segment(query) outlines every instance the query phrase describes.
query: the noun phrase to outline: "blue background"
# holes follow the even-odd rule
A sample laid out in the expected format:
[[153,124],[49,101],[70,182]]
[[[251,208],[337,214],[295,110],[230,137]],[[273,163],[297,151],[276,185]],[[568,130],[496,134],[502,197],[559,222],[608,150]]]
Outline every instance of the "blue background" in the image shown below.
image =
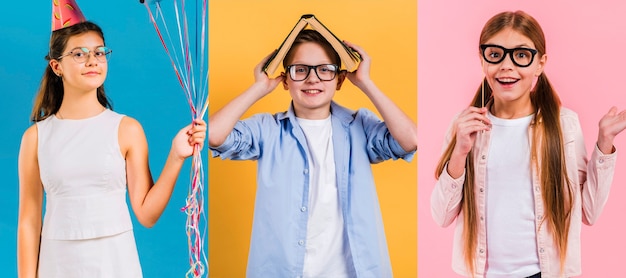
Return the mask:
[[[113,51],[105,84],[107,95],[112,99],[114,111],[131,116],[142,124],[146,134],[150,150],[149,160],[154,180],[158,178],[170,148],[171,140],[178,130],[191,121],[189,107],[166,54],[149,19],[146,8],[136,0],[90,1],[77,0],[78,4],[87,19],[101,26],[104,32],[106,43]],[[0,172],[4,181],[0,185],[0,277],[16,277],[16,229],[18,213],[18,189],[17,160],[21,136],[30,125],[29,118],[35,94],[47,63],[44,59],[47,51],[51,29],[51,12],[52,1],[6,1],[2,3],[3,14],[0,18],[0,149]],[[137,246],[145,277],[183,277],[189,268],[187,242],[185,227],[186,215],[179,210],[184,205],[188,190],[190,163],[189,158],[182,170],[172,198],[161,218],[153,228],[147,229],[139,224],[132,213]],[[202,152],[206,173],[208,162],[205,148]]]

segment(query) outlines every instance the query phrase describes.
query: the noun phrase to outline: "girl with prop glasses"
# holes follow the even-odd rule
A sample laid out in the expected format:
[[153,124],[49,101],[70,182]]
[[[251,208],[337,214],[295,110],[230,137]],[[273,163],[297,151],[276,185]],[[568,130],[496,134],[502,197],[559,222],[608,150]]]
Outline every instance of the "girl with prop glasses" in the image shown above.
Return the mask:
[[431,196],[431,210],[433,218],[443,228],[456,221],[453,249],[453,270],[459,274],[471,277],[569,277],[581,274],[580,238],[581,223],[592,225],[598,218],[607,200],[615,166],[616,152],[613,142],[616,136],[626,128],[626,112],[613,107],[600,119],[597,141],[589,159],[587,155],[580,124],[576,113],[560,105],[560,100],[543,70],[547,61],[545,37],[539,24],[533,17],[521,11],[498,13],[486,23],[481,33],[478,50],[485,76],[469,107],[461,112],[454,121],[446,137],[445,150],[440,159],[436,172],[437,182]]
[[[341,61],[336,51],[316,30],[301,30],[282,63],[286,71],[277,78],[269,78],[262,68],[270,55],[254,68],[255,83],[209,118],[209,143],[214,157],[237,160],[258,160],[257,187],[255,211],[247,271],[247,277],[391,277],[392,273],[370,164],[390,159],[411,159],[417,147],[416,124],[391,101],[369,78],[370,58],[361,48],[351,43],[346,44],[357,51],[363,59],[355,72],[340,71]],[[369,110],[352,111],[332,101],[335,91],[340,89],[346,77],[369,97],[385,120],[381,121]],[[285,90],[289,90],[292,100],[287,112],[273,114],[258,114],[244,120],[239,120],[253,104],[271,92],[281,83]]]
[[[20,184],[18,232],[18,277],[141,277],[142,273],[136,248],[126,197],[127,189],[131,206],[139,222],[146,227],[153,227],[166,207],[185,159],[192,155],[196,144],[202,146],[206,136],[206,124],[200,119],[180,130],[173,139],[169,155],[158,180],[154,183],[148,164],[148,148],[144,132],[138,121],[112,111],[103,87],[107,72],[107,57],[110,51],[105,45],[103,32],[96,24],[86,21],[73,1],[68,1],[73,13],[65,17],[56,12],[52,19],[62,22],[53,27],[47,65],[35,102],[31,119],[35,124],[26,130],[22,139],[18,163]],[[44,191],[46,196],[45,215],[42,222]]]

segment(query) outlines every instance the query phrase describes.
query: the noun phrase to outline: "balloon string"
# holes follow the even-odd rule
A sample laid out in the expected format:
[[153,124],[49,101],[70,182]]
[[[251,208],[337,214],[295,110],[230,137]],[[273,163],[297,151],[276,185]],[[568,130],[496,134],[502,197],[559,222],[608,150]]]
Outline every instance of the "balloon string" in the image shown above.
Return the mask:
[[[201,56],[195,51],[196,57],[200,56],[200,61],[199,88],[195,82],[194,61],[190,51],[189,34],[189,27],[187,23],[187,16],[185,6],[185,0],[181,2],[182,8],[178,7],[178,1],[174,0],[174,7],[180,50],[179,54],[171,35],[160,4],[156,3],[156,11],[154,15],[147,3],[144,3],[150,15],[150,19],[174,69],[176,76],[189,104],[193,121],[197,118],[203,118],[208,109],[208,68],[204,75],[204,56],[206,45],[206,16],[207,0],[203,1],[201,42],[196,43],[201,45]],[[195,278],[208,276],[208,259],[204,247],[207,230],[207,217],[204,211],[204,194],[204,172],[199,145],[195,145],[190,174],[190,181],[185,206],[181,209],[187,216],[185,228],[187,236],[190,267],[185,276]],[[160,18],[164,32],[160,30],[155,15]],[[180,54],[183,59],[178,60]],[[170,42],[169,47],[166,40]]]

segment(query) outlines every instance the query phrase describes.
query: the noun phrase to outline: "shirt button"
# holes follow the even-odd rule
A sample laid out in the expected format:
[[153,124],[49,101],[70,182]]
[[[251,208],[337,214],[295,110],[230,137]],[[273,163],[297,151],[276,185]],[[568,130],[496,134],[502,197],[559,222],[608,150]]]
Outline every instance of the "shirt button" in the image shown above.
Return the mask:
[[481,159],[485,160],[483,159],[486,159],[486,155],[482,155],[481,158]]
[[456,189],[457,187],[457,185],[455,184],[453,184],[451,185],[452,189]]
[[303,244],[304,246],[304,241],[303,240],[299,240],[298,243],[298,245],[302,246]]
[[539,192],[540,191],[540,187],[539,186],[535,186],[535,191]]
[[307,208],[303,206],[303,208],[302,206],[300,210],[303,212],[304,212],[308,209]]
[[539,252],[542,253],[544,252],[544,248],[540,248]]
[[480,249],[479,251],[482,255],[484,253],[484,249]]
[[537,217],[537,220],[541,220],[542,218],[541,214],[540,216],[539,214]]
[[305,175],[308,174],[309,170],[308,169],[304,169],[304,171],[303,171]]
[[484,192],[484,188],[481,187],[479,190],[482,194]]
[[484,217],[482,216],[480,216],[480,220],[483,221],[484,219]]
[[598,162],[601,164],[605,161],[604,160],[603,158],[600,158]]

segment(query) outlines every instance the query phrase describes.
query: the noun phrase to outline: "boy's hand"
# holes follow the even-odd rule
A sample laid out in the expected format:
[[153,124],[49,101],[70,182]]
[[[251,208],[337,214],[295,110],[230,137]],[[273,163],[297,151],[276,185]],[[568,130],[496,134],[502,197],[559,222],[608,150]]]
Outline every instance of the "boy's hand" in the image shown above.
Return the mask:
[[367,82],[371,82],[370,77],[370,72],[371,60],[367,53],[359,46],[354,44],[347,41],[343,41],[347,46],[353,49],[358,52],[362,59],[357,69],[353,72],[348,72],[347,77],[354,85],[360,88],[366,85]]
[[285,77],[284,73],[281,73],[281,75],[275,78],[270,78],[267,74],[263,69],[264,64],[266,63],[276,50],[275,50],[264,58],[254,69],[255,86],[257,86],[263,91],[263,95],[266,95],[273,91],[283,80]]

